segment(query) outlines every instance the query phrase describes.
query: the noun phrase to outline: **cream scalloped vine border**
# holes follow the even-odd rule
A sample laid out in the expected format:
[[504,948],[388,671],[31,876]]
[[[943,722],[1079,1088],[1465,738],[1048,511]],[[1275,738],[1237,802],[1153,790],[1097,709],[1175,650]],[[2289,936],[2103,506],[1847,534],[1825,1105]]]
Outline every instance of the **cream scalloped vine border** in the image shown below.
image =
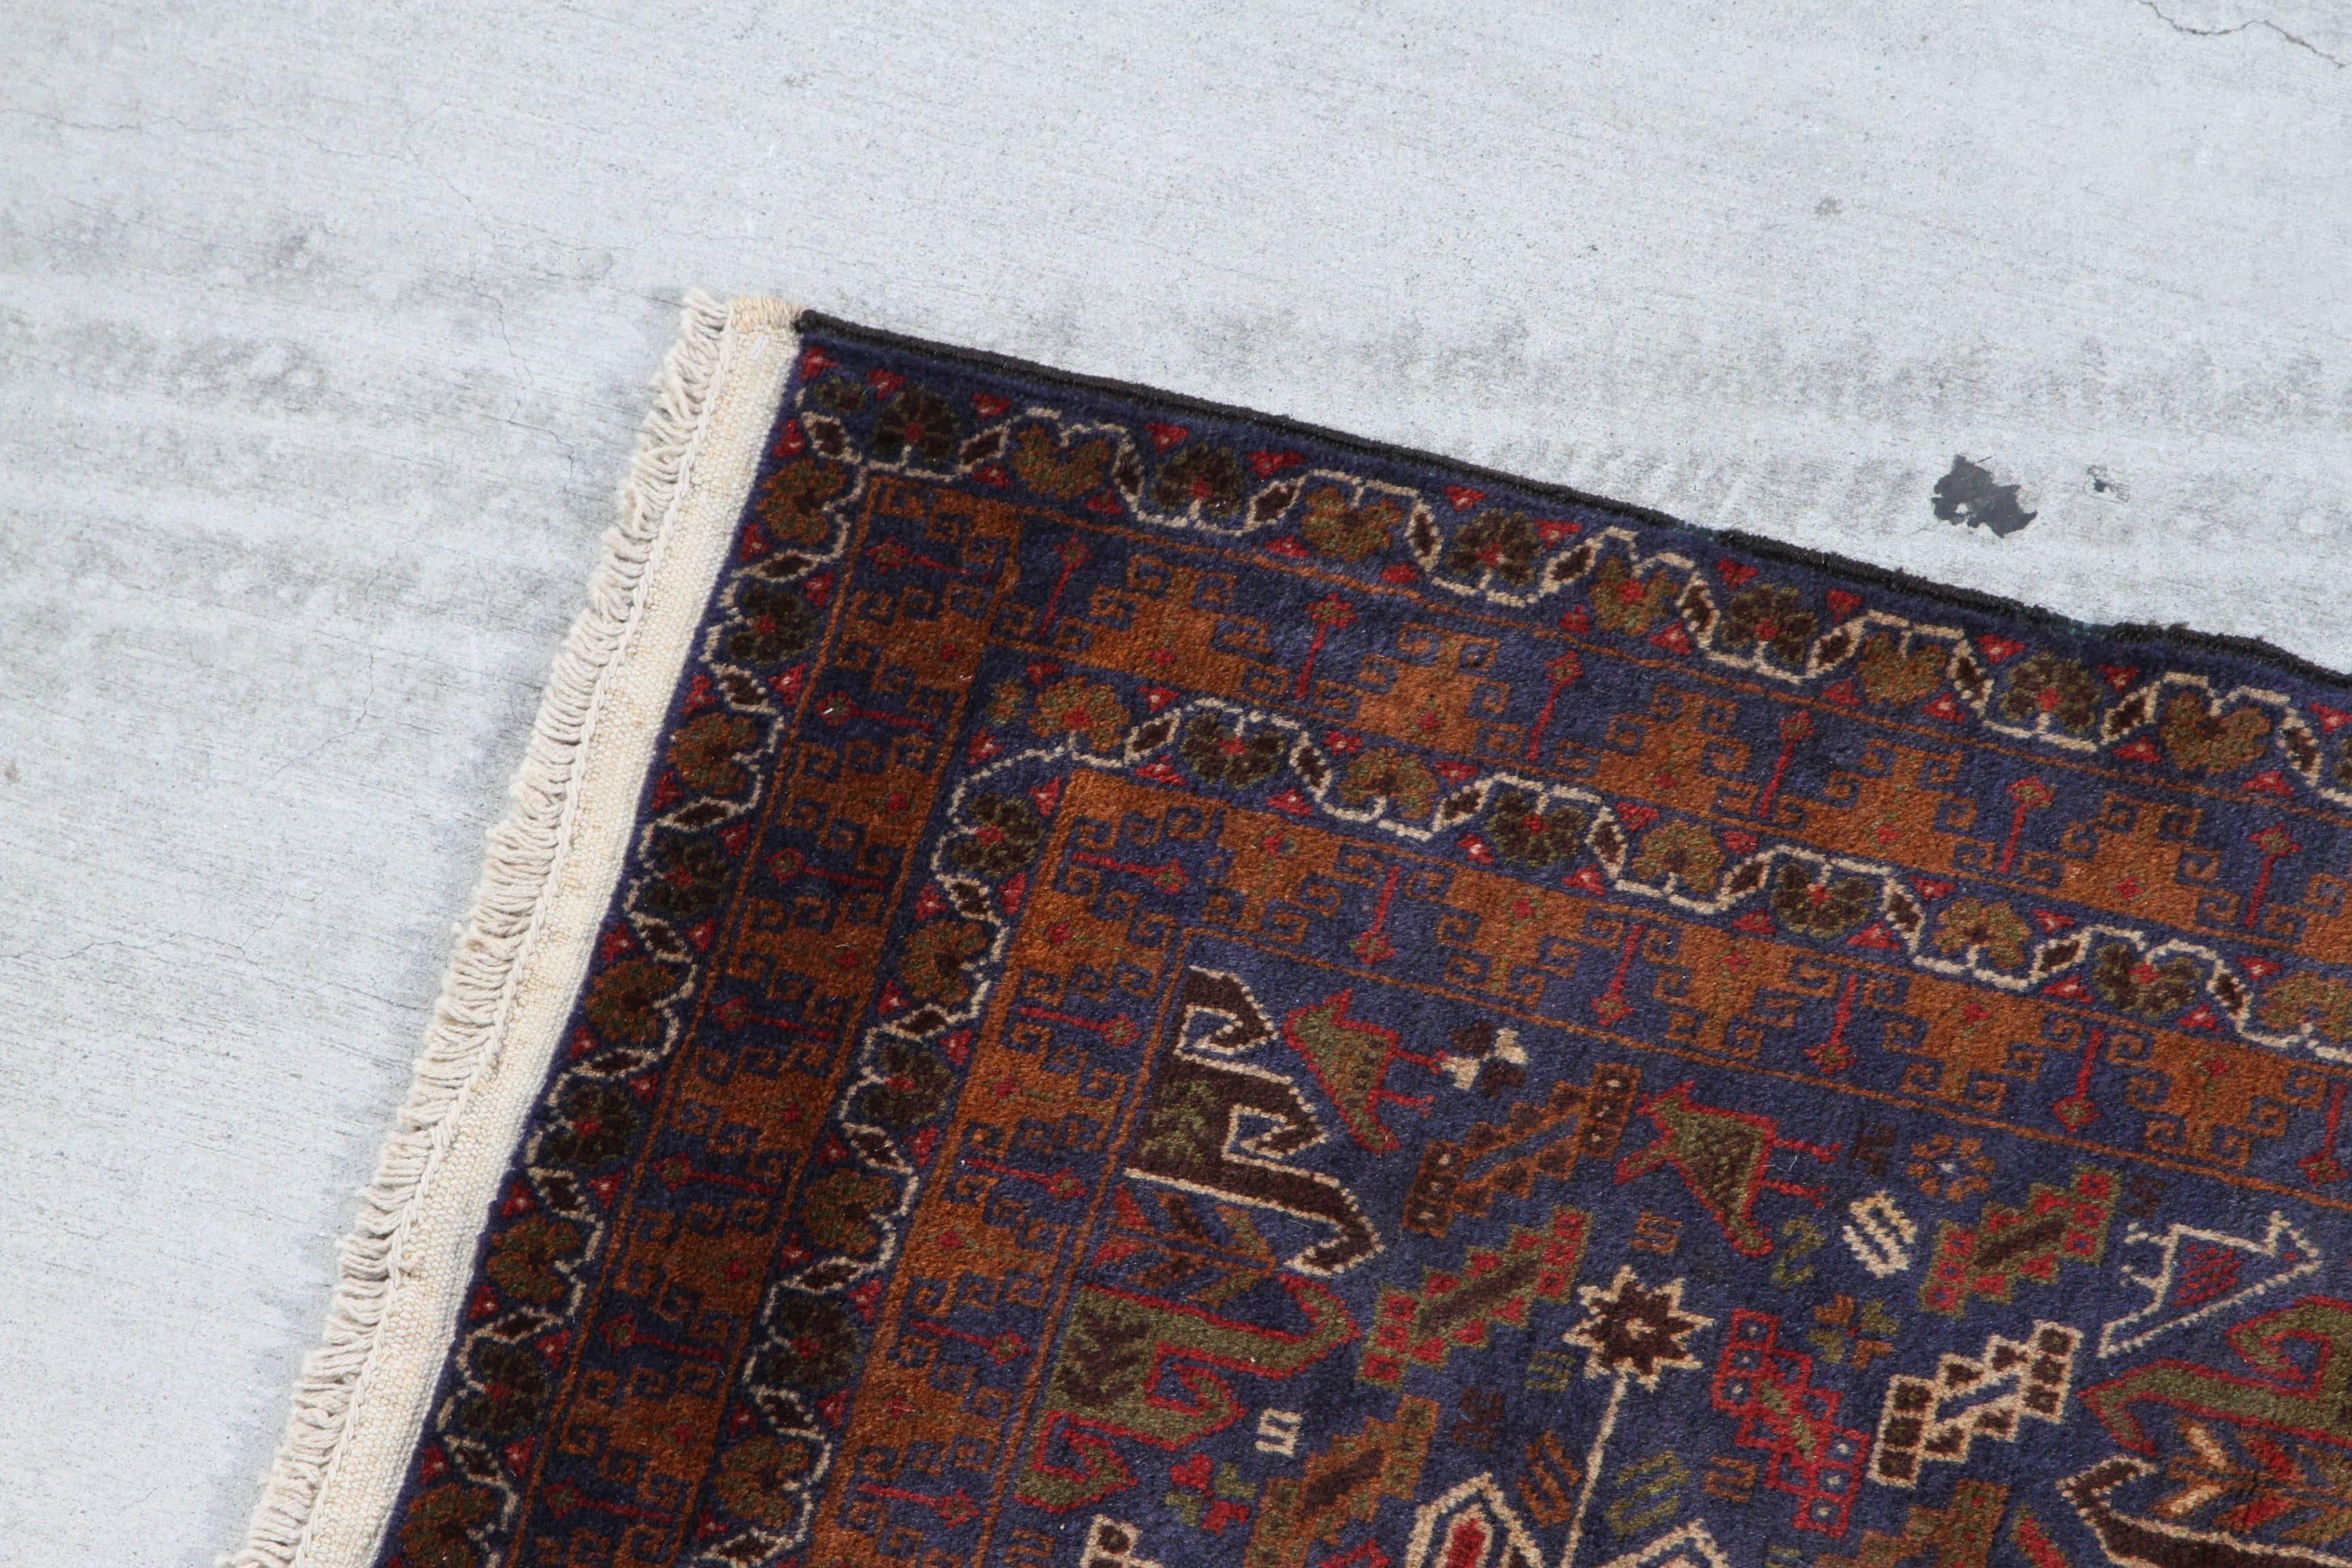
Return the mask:
[[219,1560],[225,1568],[367,1568],[376,1554],[451,1343],[479,1237],[570,1014],[624,861],[655,744],[743,507],[797,351],[793,309],[772,300],[718,301],[689,295],[587,597],[553,668],[506,816],[496,829],[410,1088],[339,1255],[339,1279],[321,1343],[306,1361],[283,1439],[240,1551]]

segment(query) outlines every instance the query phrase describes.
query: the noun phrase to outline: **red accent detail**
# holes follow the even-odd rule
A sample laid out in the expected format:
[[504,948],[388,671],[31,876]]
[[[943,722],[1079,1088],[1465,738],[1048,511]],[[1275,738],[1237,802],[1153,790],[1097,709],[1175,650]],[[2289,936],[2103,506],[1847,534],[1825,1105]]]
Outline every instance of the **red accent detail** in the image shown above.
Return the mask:
[[1213,1464],[1207,1453],[1195,1453],[1171,1468],[1170,1478],[1171,1485],[1205,1493],[1211,1485],[1213,1475]]
[[2024,651],[2027,645],[2016,640],[1996,635],[1988,635],[1978,638],[1978,647],[1990,663],[2002,662]]
[[2116,748],[2112,754],[2120,759],[2154,764],[2161,760],[2159,751],[2151,740],[2146,737],[2141,737]]
[[1478,489],[1458,486],[1445,487],[1444,492],[1455,510],[1467,510],[1484,499],[1486,492]]
[[1647,928],[1644,922],[1635,922],[1629,929],[1622,942],[1620,954],[1612,976],[1602,993],[1594,999],[1592,1005],[1595,1014],[1604,1025],[1614,1025],[1632,1014],[1634,1008],[1623,998],[1623,985],[1640,941]]
[[1396,889],[1402,876],[1402,866],[1391,864],[1388,868],[1381,890],[1377,898],[1370,923],[1352,946],[1356,956],[1367,965],[1376,965],[1393,956],[1396,951],[1394,944],[1386,936],[1384,928],[1391,910]]
[[1853,616],[1861,606],[1861,596],[1843,590],[1831,589],[1826,592],[1826,601],[1833,617],[1842,621]]
[[674,773],[665,773],[657,782],[649,800],[650,808],[656,812],[664,810],[682,797],[685,793],[681,784]]
[[1181,785],[1186,782],[1182,774],[1164,759],[1155,759],[1135,770],[1135,776],[1163,784]]
[[1759,568],[1727,558],[1717,560],[1716,565],[1717,574],[1727,583],[1735,587],[1743,586],[1758,574]]
[[1630,831],[1638,832],[1648,826],[1659,816],[1656,808],[1628,802],[1621,802],[1614,808],[1615,816]]
[[1775,928],[1769,917],[1759,910],[1748,910],[1740,915],[1732,921],[1735,928],[1754,934],[1769,936],[1775,933]]
[[2340,1132],[2347,1089],[2347,1081],[2339,1079],[2331,1082],[2324,1133],[2319,1148],[2296,1162],[2297,1166],[2315,1185],[2328,1185],[2344,1179],[2349,1172],[2333,1152]]
[[[1094,1256],[1093,1266],[1097,1268],[1108,1268],[1142,1250],[1142,1244],[1119,1237],[1108,1237],[1099,1244]],[[1119,1212],[1119,1223],[1133,1225],[1145,1224],[1130,1193],[1121,1187],[1113,1192],[1114,1205]]]
[[1593,894],[1602,894],[1608,890],[1605,881],[1596,868],[1587,866],[1566,877],[1563,885],[1572,889]]
[[1343,629],[1354,623],[1356,616],[1352,605],[1336,595],[1331,595],[1307,607],[1307,615],[1315,628],[1294,689],[1294,698],[1301,701],[1307,698],[1312,689],[1314,667],[1330,632],[1335,629]]
[[1475,863],[1483,865],[1493,863],[1496,858],[1493,850],[1481,837],[1474,833],[1465,833],[1460,841],[1465,853]]
[[2079,976],[2070,974],[2053,983],[2045,988],[2043,994],[2059,999],[2071,1000],[2088,1000],[2090,993]]
[[706,920],[689,928],[686,933],[690,942],[699,951],[708,952],[715,937],[716,924],[715,920]]
[[1588,610],[1582,606],[1577,606],[1564,613],[1559,623],[1560,631],[1572,635],[1582,636],[1591,632],[1591,621]]
[[2080,1133],[2099,1118],[2099,1110],[2089,1092],[2091,1079],[2098,1054],[2105,1040],[2105,1030],[2094,1026],[2087,1031],[2072,1093],[2051,1106],[2053,1117],[2071,1132]]
[[601,1206],[608,1206],[614,1201],[621,1184],[621,1177],[617,1173],[590,1179],[585,1184],[597,1200]]
[[1724,835],[1724,843],[1735,855],[1745,856],[1754,852],[1759,842],[1758,837],[1745,830],[1727,830]]
[[1269,799],[1265,804],[1272,808],[1300,816],[1311,815],[1313,808],[1312,803],[1294,787],[1284,791]]
[[2077,922],[2073,918],[2046,910],[2032,910],[2032,917],[2044,933],[2053,935],[2067,929]]
[[2013,867],[2026,819],[2032,811],[2048,805],[2054,797],[2053,792],[2036,776],[2013,782],[2007,792],[2015,805],[2005,842],[1995,869],[1997,874],[2007,875]]
[[1922,710],[1927,716],[1951,722],[1963,722],[1969,715],[1949,691],[1939,694]]
[[2352,710],[2340,709],[2315,702],[2311,706],[2323,732],[2333,733],[2348,723],[2352,723]]
[[779,455],[788,457],[797,455],[806,448],[807,438],[800,424],[794,420],[783,426],[775,439],[774,447]]
[[1289,560],[1303,560],[1308,558],[1311,552],[1307,546],[1297,539],[1285,536],[1268,540],[1262,547],[1268,552]]
[[1443,1568],[1477,1568],[1484,1558],[1488,1542],[1488,1531],[1480,1519],[1470,1514],[1456,1517],[1450,1527],[1445,1543]]
[[1280,450],[1261,450],[1249,453],[1246,459],[1254,474],[1262,479],[1300,464],[1304,459],[1297,451]]
[[2176,1261],[2181,1271],[2179,1283],[2168,1305],[2185,1311],[2224,1296],[2236,1288],[2244,1264],[2244,1255],[2234,1248],[2218,1247],[2184,1237]]
[[635,945],[634,940],[625,928],[616,924],[606,931],[599,942],[597,956],[600,963],[609,963],[632,951]]
[[2282,858],[2300,852],[2302,847],[2291,838],[2283,827],[2273,826],[2254,832],[2248,837],[2264,854],[2255,879],[2246,898],[2240,923],[2246,929],[2256,930],[2276,864]]
[[1090,497],[1086,503],[1087,510],[1101,514],[1114,514],[1122,510],[1122,504],[1116,496],[1104,491]]
[[1771,1313],[1742,1309],[1733,1312],[1710,1389],[1710,1402],[1717,1410],[1738,1417],[1736,1444],[1762,1451],[1770,1457],[1764,1485],[1796,1499],[1794,1528],[1835,1537],[1845,1534],[1861,1485],[1862,1465],[1871,1445],[1870,1434],[1836,1425],[1843,1392],[1814,1385],[1812,1357],[1780,1344],[1780,1320]]
[[[1129,1188],[1122,1185],[1114,1189],[1113,1199],[1118,1224],[1129,1229],[1150,1232],[1155,1229]],[[1139,1249],[1140,1244],[1129,1244],[1130,1250]]]
[[1849,706],[1858,706],[1862,699],[1853,679],[1843,679],[1824,689],[1821,694],[1822,700],[1828,702]]
[[1782,742],[1772,770],[1753,805],[1753,815],[1760,821],[1769,822],[1780,788],[1800,743],[1814,732],[1814,726],[1809,713],[1801,709],[1784,715],[1778,727]]
[[1247,1519],[1251,1511],[1248,1505],[1226,1499],[1213,1500],[1202,1521],[1202,1528],[1212,1534],[1221,1534],[1227,1525]]
[[831,367],[835,362],[819,346],[808,345],[803,350],[800,357],[798,371],[803,377],[814,376]]
[[1685,629],[1679,622],[1675,622],[1653,636],[1648,640],[1651,645],[1676,656],[1685,656],[1693,651],[1693,643]]
[[920,921],[932,920],[946,912],[949,905],[935,885],[927,884],[918,896],[915,907],[916,917]]
[[1848,939],[1847,945],[1867,948],[1878,951],[1899,951],[1902,945],[1884,922],[1878,922]]
[[1553,717],[1559,695],[1581,675],[1580,661],[1573,650],[1568,650],[1550,661],[1547,667],[1550,686],[1541,709],[1531,729],[1525,751],[1525,759],[1531,763],[1538,761],[1542,738]]
[[1475,776],[1477,770],[1475,765],[1458,761],[1433,763],[1433,769],[1450,785],[1458,785]]
[[789,702],[796,700],[804,688],[808,668],[804,664],[796,666],[771,679],[770,685],[781,700]]
[[1012,405],[1011,401],[1001,396],[986,394],[974,394],[972,400],[974,410],[984,419],[995,419],[1009,411]]
[[1185,440],[1190,433],[1186,426],[1163,423],[1148,423],[1144,428],[1155,450],[1165,452]]
[[1536,525],[1539,539],[1548,547],[1556,547],[1569,538],[1581,531],[1581,525],[1572,521],[1559,520],[1539,521]]
[[2173,1027],[2185,1029],[2217,1030],[2221,1027],[2219,1020],[2208,1005],[2201,1004],[2175,1024]]
[[2245,955],[2240,962],[2248,973],[2257,978],[2267,978],[2281,973],[2283,967],[2273,961],[2255,955]]
[[2292,797],[2294,790],[2282,771],[2273,769],[2264,771],[2245,781],[2242,786],[2246,791],[2264,793],[2280,797]]
[[1913,886],[1923,897],[1932,901],[1947,897],[1955,890],[1956,884],[1948,880],[1922,878],[1915,880]]
[[1419,574],[1409,563],[1396,562],[1384,568],[1381,574],[1382,578],[1389,583],[1402,585],[1408,585],[1419,581]]
[[991,733],[982,731],[974,736],[972,742],[967,749],[966,759],[968,764],[977,764],[999,754],[1003,749]]
[[2073,1568],[2071,1562],[2046,1535],[2030,1512],[2020,1511],[2014,1529],[2015,1538],[2034,1568]]
[[866,379],[878,395],[886,398],[891,395],[904,384],[904,377],[895,373],[881,369],[875,369],[867,374]]
[[2118,692],[2126,690],[2137,679],[2140,672],[2137,668],[2109,664],[2102,664],[2097,667],[2099,672],[2112,689]]
[[822,608],[828,603],[835,582],[834,573],[828,572],[809,578],[801,587],[802,595],[814,606]]
[[971,470],[970,478],[993,487],[1002,488],[1008,486],[1011,481],[1011,474],[1001,463],[990,462]]

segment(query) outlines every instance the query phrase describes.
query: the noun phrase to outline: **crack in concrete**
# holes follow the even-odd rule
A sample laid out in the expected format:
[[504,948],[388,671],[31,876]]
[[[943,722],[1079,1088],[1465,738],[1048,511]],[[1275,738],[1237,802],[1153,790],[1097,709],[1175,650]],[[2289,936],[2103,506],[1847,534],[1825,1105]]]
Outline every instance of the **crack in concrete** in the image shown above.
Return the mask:
[[2235,35],[2254,28],[2265,29],[2288,43],[2305,50],[2341,71],[2347,66],[2346,60],[2319,48],[2305,38],[2265,18],[2252,18],[2231,26],[2206,28],[2182,23],[2166,13],[2155,0],[2137,0],[2139,4],[2174,30],[2186,36],[2200,37],[2217,37]]

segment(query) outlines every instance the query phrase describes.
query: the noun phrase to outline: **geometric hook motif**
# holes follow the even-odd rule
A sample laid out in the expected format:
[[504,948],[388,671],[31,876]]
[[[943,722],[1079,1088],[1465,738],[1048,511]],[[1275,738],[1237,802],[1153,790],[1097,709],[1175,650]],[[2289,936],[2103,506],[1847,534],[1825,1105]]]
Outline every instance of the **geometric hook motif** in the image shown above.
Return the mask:
[[1964,1463],[1977,1436],[2013,1442],[2023,1418],[2059,1424],[2071,1381],[2081,1332],[2064,1324],[2042,1321],[2023,1343],[1997,1335],[1990,1337],[1980,1359],[1946,1353],[1932,1378],[1899,1374],[1890,1380],[1882,1410],[1872,1474],[1881,1484],[1914,1488],[1923,1461]]

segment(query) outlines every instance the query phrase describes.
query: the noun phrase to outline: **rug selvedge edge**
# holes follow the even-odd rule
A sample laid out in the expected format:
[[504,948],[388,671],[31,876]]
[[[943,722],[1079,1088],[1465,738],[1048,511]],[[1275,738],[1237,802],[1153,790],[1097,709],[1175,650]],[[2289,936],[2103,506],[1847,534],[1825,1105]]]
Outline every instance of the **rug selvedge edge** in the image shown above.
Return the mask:
[[[553,885],[577,805],[574,789],[598,736],[590,723],[604,682],[651,591],[647,563],[692,487],[730,482],[746,490],[761,453],[757,437],[739,476],[710,475],[692,466],[724,385],[729,331],[792,338],[796,309],[758,299],[722,301],[696,289],[681,299],[677,329],[660,369],[581,606],[550,668],[543,697],[457,938],[424,1045],[350,1229],[337,1241],[334,1290],[319,1345],[305,1356],[284,1430],[237,1551],[216,1557],[220,1568],[290,1568],[317,1562],[311,1544],[330,1519],[356,1538],[353,1562],[371,1557],[398,1499],[412,1429],[398,1469],[348,1506],[330,1501],[329,1487],[356,1430],[375,1418],[373,1402],[362,1404],[362,1381],[377,1373],[383,1330],[404,1277],[400,1244],[477,1079],[498,1057],[509,1028],[510,988]],[[390,1417],[414,1428],[447,1357],[447,1337],[397,1371],[409,1396]],[[455,1266],[469,1278],[489,1218],[486,1198]],[[615,880],[635,837],[628,835],[603,879]],[[535,1103],[545,1068],[534,1072],[526,1103]],[[774,416],[772,405],[759,419],[761,437]],[[631,815],[645,781],[629,787]],[[514,1152],[506,1149],[495,1163],[502,1172]],[[567,1016],[576,996],[553,1004]]]

